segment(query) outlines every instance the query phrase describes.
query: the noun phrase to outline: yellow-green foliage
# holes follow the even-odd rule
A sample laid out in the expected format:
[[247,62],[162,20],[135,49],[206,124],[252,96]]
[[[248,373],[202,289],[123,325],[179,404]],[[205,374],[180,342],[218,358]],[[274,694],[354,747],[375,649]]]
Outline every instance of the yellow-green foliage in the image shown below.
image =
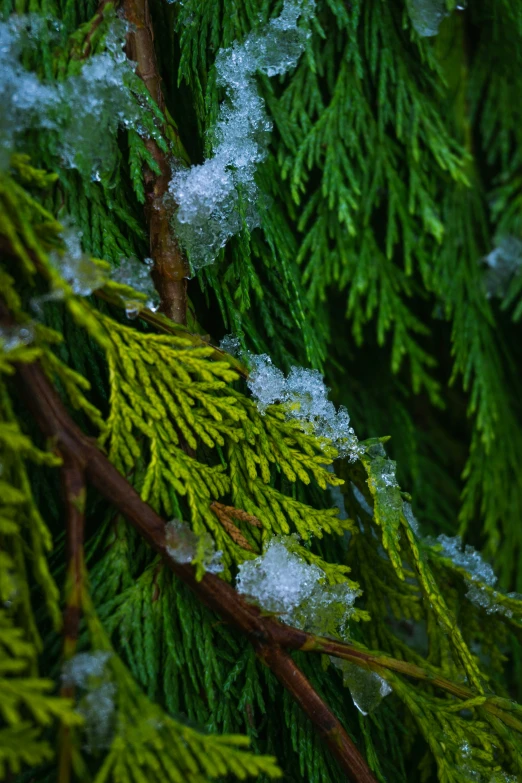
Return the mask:
[[[218,548],[223,550],[226,566],[245,558],[245,553],[227,534],[210,508],[211,502],[229,493],[235,506],[258,517],[262,524],[262,539],[266,540],[270,534],[297,532],[304,539],[350,528],[350,523],[338,520],[338,509],[314,509],[279,491],[270,483],[278,472],[290,482],[315,483],[323,490],[341,483],[327,468],[337,452],[310,434],[304,433],[297,422],[287,421],[284,409],[274,404],[262,415],[253,401],[232,386],[239,376],[226,359],[215,361],[215,349],[180,336],[143,333],[99,314],[106,336],[111,390],[110,401],[111,409],[101,440],[114,464],[123,472],[134,471],[140,460],[147,462],[138,484],[143,499],[169,517],[177,511],[173,493],[186,498],[193,530],[200,534],[207,528],[212,534]],[[211,451],[210,464],[203,464],[194,455],[199,446]],[[260,544],[259,535],[249,530],[249,534]]]

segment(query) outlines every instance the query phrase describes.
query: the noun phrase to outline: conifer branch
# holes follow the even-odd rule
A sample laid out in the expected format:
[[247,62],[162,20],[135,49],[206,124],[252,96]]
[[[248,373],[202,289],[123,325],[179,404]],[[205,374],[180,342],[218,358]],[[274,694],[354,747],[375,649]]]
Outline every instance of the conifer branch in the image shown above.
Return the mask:
[[[227,583],[209,572],[198,582],[194,566],[177,564],[167,553],[164,521],[141,499],[136,491],[108,460],[98,447],[95,440],[86,436],[71,420],[58,395],[37,363],[18,366],[18,372],[29,408],[44,434],[53,439],[62,455],[72,454],[85,470],[85,474],[94,487],[116,507],[134,526],[176,575],[189,586],[202,602],[250,639],[262,659],[269,665],[269,661],[280,667],[280,674],[272,669],[284,684],[288,675],[289,663],[279,656],[268,652],[268,648],[292,650],[325,654],[346,660],[383,676],[387,669],[440,688],[464,701],[480,698],[482,709],[522,733],[522,723],[511,710],[509,700],[495,696],[478,695],[471,689],[424,670],[414,664],[360,649],[354,645],[315,636],[262,615],[258,608],[250,605]],[[324,729],[314,705],[317,696],[309,682],[298,700],[301,706],[308,705],[310,718],[320,732],[329,732],[331,749],[347,771],[358,751],[346,738],[339,744],[341,727]]]
[[[145,172],[145,188],[147,201],[146,216],[149,227],[150,251],[154,264],[152,276],[160,298],[160,311],[178,324],[187,324],[187,279],[189,272],[188,264],[170,225],[170,215],[164,201],[171,175],[171,169],[166,156],[153,138],[145,138],[144,143],[156,164],[160,174],[155,173],[148,167]],[[147,0],[123,0],[122,7],[125,17],[133,27],[127,36],[127,56],[137,62],[137,74],[141,77],[151,96],[162,112],[165,112],[165,104],[154,46],[154,34]]]
[[362,756],[338,720],[295,664],[273,639],[271,631],[275,623],[262,616],[258,609],[247,604],[230,585],[212,574],[207,574],[198,582],[195,569],[190,565],[177,564],[167,553],[165,523],[139,496],[136,491],[108,460],[98,447],[94,439],[87,437],[70,418],[58,395],[39,366],[35,363],[30,365],[19,365],[17,369],[25,399],[42,432],[53,441],[63,458],[75,460],[95,488],[120,510],[161,557],[171,570],[188,585],[202,601],[250,639],[260,657],[299,703],[326,742],[349,779],[357,783],[375,783],[375,779]]

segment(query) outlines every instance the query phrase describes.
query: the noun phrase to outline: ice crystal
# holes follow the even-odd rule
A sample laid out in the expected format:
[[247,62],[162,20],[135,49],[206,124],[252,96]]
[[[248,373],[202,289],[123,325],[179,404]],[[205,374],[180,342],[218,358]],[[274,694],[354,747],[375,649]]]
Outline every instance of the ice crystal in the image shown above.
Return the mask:
[[388,695],[392,692],[392,688],[384,679],[374,672],[365,669],[349,662],[331,657],[330,659],[333,664],[343,672],[343,684],[349,688],[354,704],[361,713],[365,715],[375,710],[379,705],[384,697]]
[[64,685],[78,688],[83,692],[79,698],[77,710],[85,718],[83,727],[86,734],[88,750],[97,750],[110,746],[114,729],[116,686],[111,680],[107,665],[110,656],[110,652],[100,651],[92,653],[80,653],[65,663],[62,672],[62,680]]
[[27,48],[32,36],[36,35],[42,23],[38,17],[15,15],[4,22],[0,22],[0,99],[2,107],[0,114],[0,169],[5,170],[8,166],[17,135],[34,126],[40,127],[47,124],[46,119],[50,111],[55,109],[60,101],[57,92],[53,86],[42,84],[36,75],[23,68],[20,61],[23,48]]
[[65,250],[61,253],[55,252],[50,255],[50,262],[55,267],[62,277],[72,288],[75,294],[82,296],[87,296],[105,284],[106,276],[102,269],[86,254],[82,251],[81,242],[82,234],[69,227],[64,230],[62,236]]
[[124,299],[125,306],[128,317],[135,317],[144,306],[153,311],[157,310],[159,304],[159,300],[151,275],[151,271],[153,264],[153,260],[149,258],[145,258],[143,263],[133,256],[127,259],[122,258],[118,267],[112,271],[111,277],[113,281],[126,285],[132,288],[136,291],[146,296],[146,300],[143,301],[131,296]]
[[485,280],[486,292],[488,297],[501,297],[505,295],[509,284],[512,278],[522,270],[522,241],[516,237],[510,236],[505,236],[498,240],[495,247],[483,260],[487,266],[485,274]]
[[494,586],[497,580],[495,574],[491,565],[485,562],[479,552],[469,545],[463,546],[460,536],[450,537],[440,534],[434,543],[438,543],[441,547],[441,554],[445,557],[450,559],[460,568],[464,569],[469,575],[470,579],[478,581],[491,587]]
[[437,35],[440,26],[443,20],[447,15],[446,0],[408,0],[407,5],[410,18],[415,31],[422,37],[429,37]]
[[285,73],[296,65],[305,45],[308,32],[298,25],[299,18],[311,14],[314,0],[285,0],[281,15],[260,30],[251,32],[242,43],[236,42],[230,47],[219,52],[216,59],[217,83],[226,89],[227,99],[221,106],[213,136],[213,155],[202,164],[174,172],[169,189],[170,196],[178,208],[175,220],[178,234],[189,255],[193,268],[199,268],[212,262],[231,236],[245,227],[251,230],[259,225],[258,190],[254,177],[257,165],[266,157],[272,123],[267,116],[263,100],[259,94],[255,79],[256,73],[263,73],[270,77]]
[[219,573],[223,571],[223,566],[221,562],[222,552],[216,550],[210,534],[206,533],[198,537],[185,522],[174,518],[166,525],[166,550],[169,556],[176,562],[180,564],[189,564],[199,557],[206,571],[214,573]]
[[231,335],[226,335],[221,339],[219,346],[223,351],[233,356],[239,356],[241,352],[241,343],[238,337]]
[[278,402],[285,404],[287,416],[300,421],[304,429],[310,429],[319,437],[333,444],[341,456],[354,461],[360,455],[360,447],[353,429],[350,425],[350,418],[347,410],[342,406],[336,411],[335,406],[328,399],[328,392],[320,372],[293,366],[287,377],[274,365],[268,355],[248,355],[247,359],[251,367],[248,384],[261,412],[265,412],[268,405]]
[[[426,542],[430,545],[438,544],[442,546],[442,555],[452,560],[454,564],[467,572],[468,589],[466,596],[473,604],[484,609],[489,614],[499,613],[508,617],[512,617],[512,610],[502,604],[499,600],[501,594],[494,590],[497,580],[491,565],[485,562],[479,552],[469,545],[463,546],[459,535],[452,538],[442,534],[435,540],[427,537]],[[506,597],[519,600],[522,596],[516,593],[508,593]]]
[[[42,82],[36,74],[26,70],[21,63],[22,54],[30,49],[42,34],[50,34],[42,29],[46,22],[39,16],[14,15],[4,22],[0,22],[0,97],[2,108],[0,119],[0,169],[6,169],[17,141],[29,129],[37,128],[51,132],[49,144],[65,166],[78,169],[83,175],[97,179],[111,171],[116,151],[116,132],[120,125],[134,124],[138,120],[137,106],[127,85],[132,68],[123,51],[125,27],[118,19],[107,37],[105,52],[92,56],[83,66],[80,72],[60,82]],[[46,24],[51,27],[54,21],[49,19]]]
[[256,398],[260,412],[265,412],[268,406],[277,402],[286,400],[286,380],[284,375],[281,370],[274,366],[270,357],[266,354],[258,355],[248,354],[247,360],[250,365],[251,369],[248,382],[248,386],[252,394]]
[[0,349],[7,353],[21,346],[30,344],[34,339],[34,332],[33,327],[29,324],[21,326],[17,325],[13,326],[0,327]]
[[327,585],[325,572],[317,566],[306,562],[302,557],[292,550],[297,544],[297,536],[276,536],[270,540],[262,555],[239,566],[236,586],[238,591],[257,603],[266,611],[279,614],[284,622],[312,633],[323,635],[335,635],[343,633],[353,609],[354,602],[359,592],[351,588],[348,584]]

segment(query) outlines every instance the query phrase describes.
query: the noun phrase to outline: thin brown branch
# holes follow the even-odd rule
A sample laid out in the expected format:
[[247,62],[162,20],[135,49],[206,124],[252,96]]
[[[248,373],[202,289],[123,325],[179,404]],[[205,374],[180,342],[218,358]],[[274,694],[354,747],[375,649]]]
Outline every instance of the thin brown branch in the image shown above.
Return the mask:
[[259,646],[256,651],[259,657],[271,670],[315,725],[316,729],[351,780],[362,783],[376,781],[362,756],[356,749],[353,742],[336,717],[314,689],[288,653],[275,644]]
[[375,779],[362,756],[340,723],[292,660],[279,646],[272,634],[273,628],[279,628],[278,624],[261,616],[259,610],[246,603],[229,584],[211,574],[206,574],[201,581],[196,581],[195,570],[191,565],[178,564],[166,552],[165,522],[142,500],[134,489],[101,452],[93,439],[87,437],[70,418],[58,395],[47,379],[40,366],[36,363],[31,365],[18,365],[18,371],[22,392],[29,408],[43,433],[52,440],[64,459],[74,459],[96,489],[128,519],[175,574],[182,579],[207,606],[219,613],[224,620],[247,636],[253,644],[259,656],[270,668],[297,701],[323,737],[349,779],[357,783],[375,783]]
[[[147,167],[145,171],[146,216],[149,227],[150,245],[150,253],[154,263],[152,275],[160,298],[160,311],[177,323],[186,324],[187,318],[187,279],[189,272],[188,264],[170,225],[170,214],[165,204],[165,196],[171,176],[169,161],[154,139],[145,138],[144,142],[160,171],[159,176]],[[165,112],[165,104],[154,46],[154,34],[147,0],[123,0],[121,5],[126,19],[133,26],[127,37],[127,56],[137,63],[137,73],[141,78],[150,94],[161,110]]]
[[[86,490],[84,469],[73,455],[67,453],[63,455],[62,480],[66,511],[66,549],[67,553],[66,602],[64,612],[63,633],[64,637],[63,648],[64,659],[68,660],[75,654],[78,640],[83,586],[84,564],[83,544],[84,540],[84,514]],[[60,734],[60,752],[58,774],[58,783],[69,783],[71,778],[72,756],[72,746],[71,727],[63,725]],[[74,688],[68,684],[62,686],[61,695],[66,698],[74,698]]]

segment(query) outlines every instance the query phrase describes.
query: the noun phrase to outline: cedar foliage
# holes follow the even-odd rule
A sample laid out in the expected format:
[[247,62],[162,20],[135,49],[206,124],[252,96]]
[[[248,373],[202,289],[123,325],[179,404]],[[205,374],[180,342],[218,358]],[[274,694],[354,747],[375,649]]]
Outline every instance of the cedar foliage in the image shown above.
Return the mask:
[[[50,127],[23,127],[0,174],[0,284],[3,308],[0,359],[0,718],[0,779],[142,783],[256,778],[329,783],[346,779],[304,715],[244,637],[199,602],[107,501],[91,489],[75,503],[85,518],[85,540],[75,574],[65,548],[66,513],[60,487],[61,455],[42,438],[18,394],[16,366],[38,360],[80,426],[163,519],[184,519],[200,539],[194,562],[203,576],[208,534],[223,554],[223,578],[233,583],[239,565],[258,556],[274,535],[299,534],[291,549],[303,561],[323,568],[326,582],[358,591],[356,607],[344,631],[334,612],[330,633],[375,656],[373,671],[299,651],[294,658],[351,735],[378,781],[507,781],[522,779],[520,686],[522,601],[513,590],[521,590],[522,434],[517,406],[521,277],[515,266],[492,291],[483,258],[506,239],[521,240],[518,68],[522,50],[522,13],[515,0],[474,1],[468,10],[450,8],[436,38],[422,38],[414,31],[404,0],[319,0],[309,21],[311,33],[297,67],[283,78],[256,80],[273,123],[269,153],[255,175],[264,200],[261,227],[231,239],[216,261],[190,279],[188,328],[147,309],[147,297],[110,277],[126,257],[147,258],[146,173],[161,174],[146,140],[179,165],[201,162],[211,152],[211,132],[224,92],[216,83],[215,54],[279,14],[282,3],[265,0],[154,0],[150,5],[166,108],[157,105],[132,67],[125,71],[125,91],[136,120],[128,126],[107,121],[105,167],[93,178],[87,152],[67,167],[59,144],[70,117]],[[336,404],[346,404],[361,442],[357,461],[338,458],[335,448],[292,419],[284,402],[260,412],[246,384],[247,367],[215,346],[227,332],[237,335],[245,352],[268,353],[282,370],[302,364],[323,371]],[[24,67],[49,84],[64,84],[109,46],[119,22],[114,4],[69,0],[3,1],[3,19],[29,13],[41,18],[21,56]],[[98,282],[86,297],[63,272],[64,224],[74,225]],[[437,534],[462,535],[495,564],[501,588],[481,582],[462,559],[449,557]],[[377,673],[393,690],[368,716],[358,712],[343,682],[368,686]],[[59,672],[74,661],[91,661],[91,675],[71,687]],[[73,607],[82,611],[77,638],[63,629],[62,613]],[[130,300],[141,316],[129,321],[124,308]]]

